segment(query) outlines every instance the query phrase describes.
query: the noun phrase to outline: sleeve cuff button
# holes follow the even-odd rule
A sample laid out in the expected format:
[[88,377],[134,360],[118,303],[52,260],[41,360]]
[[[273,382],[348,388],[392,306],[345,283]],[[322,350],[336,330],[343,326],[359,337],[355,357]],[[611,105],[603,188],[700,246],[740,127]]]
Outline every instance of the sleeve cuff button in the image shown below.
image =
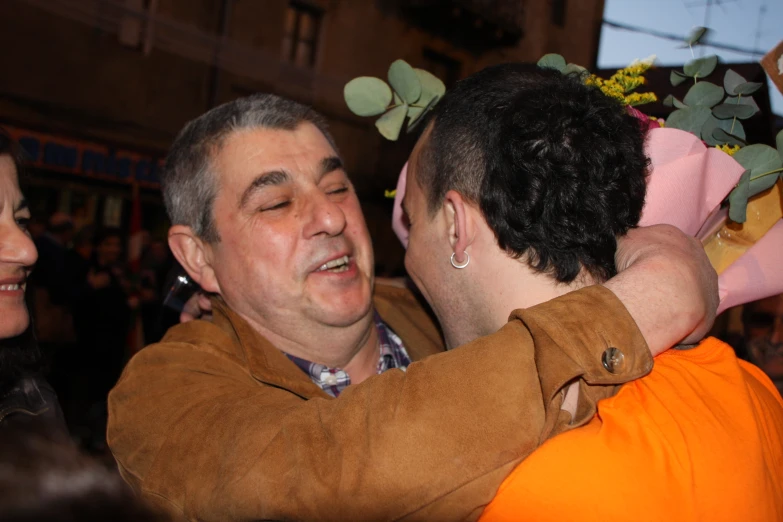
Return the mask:
[[612,374],[616,374],[622,371],[625,365],[625,357],[621,350],[614,347],[610,347],[603,352],[602,359],[602,363],[605,369]]

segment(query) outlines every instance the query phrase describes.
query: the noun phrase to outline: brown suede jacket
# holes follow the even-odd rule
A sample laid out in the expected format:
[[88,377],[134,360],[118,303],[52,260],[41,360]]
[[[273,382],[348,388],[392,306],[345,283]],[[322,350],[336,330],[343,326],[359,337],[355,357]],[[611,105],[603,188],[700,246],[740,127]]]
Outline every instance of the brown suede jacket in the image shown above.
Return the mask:
[[[403,341],[414,362],[406,372],[394,369],[349,387],[335,400],[311,382],[310,378],[220,300],[214,300],[214,322],[194,321],[171,328],[162,342],[144,349],[131,360],[109,398],[108,441],[125,479],[147,499],[172,514],[190,520],[221,521],[270,520],[475,520],[506,475],[546,439],[591,419],[596,401],[612,395],[620,384],[645,375],[652,367],[652,357],[635,323],[615,295],[601,286],[586,288],[532,308],[513,312],[507,324],[498,332],[444,354],[438,330],[408,290],[377,285],[374,300],[377,311]],[[565,385],[579,378],[580,398],[575,419],[560,409]],[[609,347],[620,348],[625,360],[608,372],[601,359]]]

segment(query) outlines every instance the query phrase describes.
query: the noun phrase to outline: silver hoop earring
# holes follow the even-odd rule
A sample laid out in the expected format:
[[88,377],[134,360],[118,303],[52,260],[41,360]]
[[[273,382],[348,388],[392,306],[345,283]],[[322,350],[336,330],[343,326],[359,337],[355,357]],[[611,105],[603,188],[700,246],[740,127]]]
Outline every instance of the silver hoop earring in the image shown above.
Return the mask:
[[464,253],[467,258],[463,264],[457,264],[455,261],[455,257],[456,253],[452,253],[450,260],[451,264],[454,268],[461,269],[463,269],[467,267],[470,261],[470,256],[465,250]]

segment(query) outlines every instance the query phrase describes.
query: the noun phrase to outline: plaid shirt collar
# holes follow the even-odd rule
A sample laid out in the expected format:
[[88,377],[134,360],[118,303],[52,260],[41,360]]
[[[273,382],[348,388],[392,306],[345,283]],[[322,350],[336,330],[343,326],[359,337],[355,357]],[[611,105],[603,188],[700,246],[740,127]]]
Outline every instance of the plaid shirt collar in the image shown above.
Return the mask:
[[[374,319],[379,341],[379,358],[377,366],[377,373],[380,374],[390,369],[398,368],[404,371],[411,362],[409,357],[401,340],[380,317],[375,311]],[[351,384],[350,376],[341,368],[330,368],[325,365],[308,361],[289,354],[285,355],[302,370],[310,376],[311,380],[329,395],[336,397],[347,387]]]

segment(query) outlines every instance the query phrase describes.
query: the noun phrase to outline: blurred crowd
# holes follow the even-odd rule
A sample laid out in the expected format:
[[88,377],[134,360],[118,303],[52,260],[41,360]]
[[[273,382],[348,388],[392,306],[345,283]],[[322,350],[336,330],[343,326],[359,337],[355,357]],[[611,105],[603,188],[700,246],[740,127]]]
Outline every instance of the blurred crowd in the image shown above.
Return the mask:
[[126,254],[128,239],[118,228],[99,228],[91,226],[75,229],[73,217],[57,211],[43,222],[32,222],[30,232],[38,252],[38,261],[29,281],[29,297],[35,331],[47,368],[49,381],[57,392],[71,435],[87,450],[98,453],[105,453],[106,396],[118,379],[126,360],[142,347],[159,340],[169,325],[162,311],[164,281],[173,263],[166,241],[142,232],[142,254],[137,263],[129,263]]

